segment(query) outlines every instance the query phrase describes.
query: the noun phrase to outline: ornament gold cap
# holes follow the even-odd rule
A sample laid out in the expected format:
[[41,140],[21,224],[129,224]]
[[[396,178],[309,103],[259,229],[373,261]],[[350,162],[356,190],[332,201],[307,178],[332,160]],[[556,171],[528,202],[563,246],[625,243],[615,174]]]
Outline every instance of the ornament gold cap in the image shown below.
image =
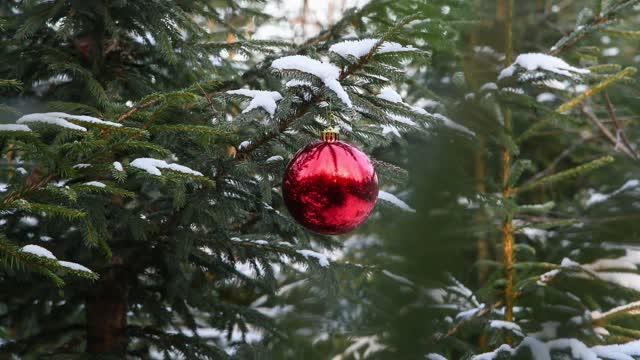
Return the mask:
[[334,142],[339,140],[339,129],[335,127],[331,127],[327,128],[321,132],[321,137],[322,141],[329,142]]

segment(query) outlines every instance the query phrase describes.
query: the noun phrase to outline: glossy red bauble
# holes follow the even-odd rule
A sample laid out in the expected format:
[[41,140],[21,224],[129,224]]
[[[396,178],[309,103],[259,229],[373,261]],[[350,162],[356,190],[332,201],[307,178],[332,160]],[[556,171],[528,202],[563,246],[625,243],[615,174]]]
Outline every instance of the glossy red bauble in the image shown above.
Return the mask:
[[297,153],[287,167],[283,181],[283,197],[289,212],[300,224],[317,233],[332,235],[341,234],[354,229],[366,219],[376,203],[378,192],[377,176],[370,160],[365,154],[353,146],[343,142],[334,140],[316,142],[308,145]]

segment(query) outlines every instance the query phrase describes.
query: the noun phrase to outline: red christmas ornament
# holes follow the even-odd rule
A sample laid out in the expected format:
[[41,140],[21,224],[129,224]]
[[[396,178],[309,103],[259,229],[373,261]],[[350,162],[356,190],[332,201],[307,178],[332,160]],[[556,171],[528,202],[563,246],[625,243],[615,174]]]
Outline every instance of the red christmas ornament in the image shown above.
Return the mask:
[[378,192],[377,176],[372,164],[367,155],[352,145],[339,141],[337,130],[329,129],[322,133],[322,141],[309,144],[299,151],[290,162],[286,170],[283,181],[283,195],[286,206],[293,217],[302,225],[315,232],[330,235],[342,234],[354,229],[366,219],[376,203]]

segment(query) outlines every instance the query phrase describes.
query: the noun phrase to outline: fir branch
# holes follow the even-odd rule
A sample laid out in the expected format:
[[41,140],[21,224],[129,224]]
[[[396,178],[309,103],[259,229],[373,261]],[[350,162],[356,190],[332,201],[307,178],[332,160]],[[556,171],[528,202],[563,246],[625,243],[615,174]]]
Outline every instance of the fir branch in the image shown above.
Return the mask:
[[22,82],[18,80],[4,80],[0,79],[0,88],[7,88],[11,90],[22,90]]
[[154,343],[161,348],[167,349],[176,350],[186,355],[191,355],[195,357],[203,355],[213,359],[229,359],[228,355],[216,346],[210,346],[205,339],[200,339],[200,336],[191,337],[178,333],[167,333],[150,326],[128,325],[126,329],[127,334],[135,338],[144,339]]
[[208,126],[192,125],[181,124],[179,125],[155,125],[148,128],[149,132],[156,133],[166,132],[167,133],[178,133],[182,132],[187,133],[191,133],[199,135],[216,136],[229,135],[229,133],[214,129]]
[[453,336],[456,333],[466,324],[472,321],[485,316],[503,305],[503,300],[498,300],[490,305],[485,307],[481,310],[477,312],[472,316],[468,318],[460,320],[451,327],[449,329],[446,334],[438,334],[432,338],[434,342],[439,342],[445,338]]
[[118,118],[115,122],[119,123],[123,121],[137,113],[137,112],[155,104],[163,100],[162,98],[158,97],[157,97],[139,103],[126,112],[120,116]]
[[[312,105],[320,101],[320,94],[316,94],[309,102],[307,102],[301,107],[288,119],[281,122],[277,129],[263,136],[246,147],[238,151],[236,159],[242,159],[266,143],[274,139],[289,128],[290,125],[305,115]],[[340,74],[339,80],[344,80],[369,63],[379,48],[387,40],[410,22],[419,17],[417,16],[410,16],[399,22],[385,34],[365,56],[361,57],[359,61],[351,65]]]
[[367,54],[361,57],[358,62],[351,66],[341,73],[338,80],[342,81],[362,68],[371,61],[373,57],[378,51],[383,44],[390,38],[412,21],[413,21],[421,17],[418,15],[414,15],[406,18],[402,20],[397,23],[382,36],[370,50]]
[[512,189],[512,193],[521,193],[545,185],[570,178],[570,177],[574,177],[588,171],[591,171],[606,165],[614,161],[613,156],[605,156],[600,158],[579,166],[533,181],[526,183],[520,187]]
[[629,67],[607,78],[601,82],[593,86],[582,93],[566,102],[558,107],[555,112],[559,113],[563,113],[569,111],[587,98],[592,96],[598,93],[614,83],[625,79],[630,76],[634,75],[637,71],[634,67]]
[[133,192],[115,187],[111,186],[100,187],[91,185],[83,184],[77,184],[70,187],[78,192],[97,193],[101,193],[106,194],[115,195],[127,198],[133,198],[136,194]]
[[596,14],[588,23],[578,27],[570,33],[559,40],[551,49],[549,53],[555,56],[575,45],[578,42],[588,35],[600,29],[610,22],[616,19],[617,16],[621,15],[622,11],[628,9],[636,4],[640,2],[640,0],[624,0],[615,4],[611,4],[603,11]]
[[12,266],[15,262],[19,265],[24,266],[34,271],[39,273],[48,278],[59,287],[63,287],[65,283],[62,278],[57,275],[53,272],[55,269],[60,267],[56,260],[45,258],[21,251],[19,247],[7,239],[3,233],[0,233],[0,259],[7,267],[7,262]]
[[36,214],[40,213],[44,213],[53,216],[57,216],[62,217],[69,220],[74,219],[80,218],[86,216],[86,213],[80,210],[68,208],[63,206],[47,204],[32,202],[21,199],[12,202],[8,204],[8,207],[14,209]]
[[637,339],[640,338],[640,330],[631,329],[616,325],[608,324],[602,324],[602,327],[612,332],[623,334],[628,336],[633,339]]
[[607,29],[603,31],[603,32],[609,35],[623,38],[633,40],[640,40],[640,31],[629,31],[613,29]]
[[549,211],[555,207],[555,202],[551,201],[541,204],[533,204],[519,205],[518,208],[517,212],[523,214],[521,213],[534,214],[540,214],[545,213]]
[[593,326],[596,326],[604,324],[614,319],[627,314],[640,310],[640,300],[620,306],[616,307],[607,311],[603,313],[592,313]]
[[20,190],[10,193],[0,201],[0,207],[4,207],[9,204],[23,197],[30,192],[35,190],[45,185],[50,182],[55,177],[51,174],[34,183],[28,184]]
[[244,159],[254,151],[277,137],[288,129],[293,123],[306,115],[313,104],[318,103],[322,97],[317,93],[311,100],[300,107],[297,110],[292,116],[285,120],[281,121],[277,129],[266,134],[257,140],[253,141],[247,146],[237,151],[236,158],[238,160]]
[[582,220],[578,219],[563,219],[565,220],[547,221],[545,222],[531,223],[518,227],[514,227],[514,232],[523,232],[523,229],[528,228],[543,229],[547,229],[560,227],[574,225],[583,222]]
[[[600,82],[556,108],[553,112],[561,114],[570,110],[577,106],[586,99],[604,90],[612,84],[626,79],[636,73],[636,69],[632,67],[629,67],[611,76]],[[518,137],[516,141],[519,143],[533,136],[554,118],[548,115],[530,127]]]

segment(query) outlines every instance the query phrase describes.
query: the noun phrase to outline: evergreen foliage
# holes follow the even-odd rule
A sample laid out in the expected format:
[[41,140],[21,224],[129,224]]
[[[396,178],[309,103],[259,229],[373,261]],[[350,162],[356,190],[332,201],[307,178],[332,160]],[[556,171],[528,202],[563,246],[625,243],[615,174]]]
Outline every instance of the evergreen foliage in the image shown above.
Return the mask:
[[[11,1],[0,4],[0,213],[0,340],[0,358],[50,358],[373,359],[639,359],[640,355],[638,308],[640,250],[637,246],[638,153],[635,146],[638,87],[636,77],[639,0],[514,1],[376,0],[346,11],[336,23],[302,42],[252,39],[252,31],[269,17],[261,13],[263,3],[223,1]],[[376,212],[356,233],[343,237],[318,236],[302,229],[284,209],[280,185],[287,160],[328,126],[339,126],[343,137],[370,153],[382,185]]]
[[[227,351],[241,345],[248,331],[258,329],[274,336],[284,336],[271,318],[248,304],[260,296],[275,295],[277,283],[275,266],[286,268],[304,266],[330,280],[343,271],[338,263],[326,269],[326,261],[316,250],[335,248],[337,239],[312,235],[302,229],[283,210],[280,183],[286,160],[330,123],[341,125],[345,135],[365,149],[388,142],[381,126],[425,131],[435,116],[375,97],[392,80],[375,74],[395,73],[393,79],[400,79],[404,62],[425,63],[427,52],[414,48],[377,54],[386,41],[390,41],[416,17],[400,19],[369,34],[379,39],[358,58],[344,58],[328,52],[328,45],[337,42],[348,27],[376,11],[370,8],[351,12],[328,32],[301,45],[272,41],[251,41],[241,29],[261,14],[232,2],[93,2],[53,1],[49,2],[10,2],[3,5],[2,59],[0,75],[3,80],[2,175],[2,255],[5,260],[1,275],[4,289],[1,328],[8,338],[0,347],[2,353],[28,358],[44,354],[92,354],[139,357],[227,358]],[[327,88],[327,79],[299,70],[273,68],[274,60],[296,55],[303,62],[327,55],[338,73]],[[228,91],[244,87],[280,91],[276,111],[270,115],[259,95],[252,110],[239,114],[246,100]],[[399,178],[395,167],[377,160],[382,182],[396,182]],[[232,60],[231,52],[255,58],[241,64]],[[87,268],[71,265],[56,258],[77,260]],[[294,80],[303,86],[285,86],[285,80]],[[232,34],[240,40],[229,42],[223,34]],[[66,272],[89,280],[64,277]],[[54,281],[45,281],[38,273]]]

